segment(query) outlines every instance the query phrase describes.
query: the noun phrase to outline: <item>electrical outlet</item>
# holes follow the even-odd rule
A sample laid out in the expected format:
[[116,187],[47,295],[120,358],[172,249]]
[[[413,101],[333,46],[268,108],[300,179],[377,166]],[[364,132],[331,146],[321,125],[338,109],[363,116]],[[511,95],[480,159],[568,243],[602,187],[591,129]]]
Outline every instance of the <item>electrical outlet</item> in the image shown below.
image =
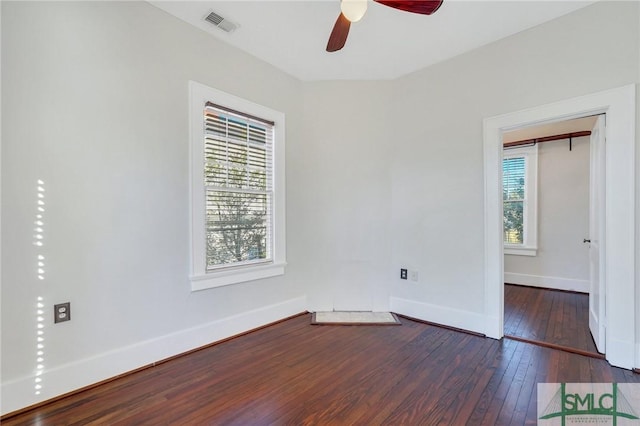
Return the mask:
[[70,311],[70,302],[65,303],[59,304],[54,305],[54,323],[57,323],[71,320]]
[[410,271],[410,277],[411,281],[417,282],[419,276],[418,271]]
[[407,280],[407,269],[401,269],[400,272],[400,278],[404,280]]

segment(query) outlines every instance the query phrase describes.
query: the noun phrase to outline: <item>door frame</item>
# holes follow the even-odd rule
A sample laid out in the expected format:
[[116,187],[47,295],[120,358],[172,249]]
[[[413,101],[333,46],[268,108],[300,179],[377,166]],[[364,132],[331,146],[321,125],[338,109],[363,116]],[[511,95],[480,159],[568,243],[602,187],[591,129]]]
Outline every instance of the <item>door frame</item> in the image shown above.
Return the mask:
[[485,312],[486,318],[485,335],[499,340],[504,334],[504,284],[502,228],[502,132],[525,127],[600,114],[606,114],[605,175],[605,251],[602,255],[605,263],[606,358],[612,365],[630,369],[635,366],[635,314],[636,308],[635,271],[635,99],[636,88],[634,84],[489,118],[483,120],[484,185],[485,287]]

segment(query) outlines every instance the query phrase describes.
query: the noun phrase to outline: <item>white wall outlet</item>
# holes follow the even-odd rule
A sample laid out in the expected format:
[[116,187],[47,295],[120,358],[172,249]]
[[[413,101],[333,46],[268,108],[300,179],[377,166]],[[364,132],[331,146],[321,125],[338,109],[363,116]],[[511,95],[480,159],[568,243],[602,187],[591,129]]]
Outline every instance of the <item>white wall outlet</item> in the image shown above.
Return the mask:
[[419,280],[419,276],[418,271],[410,271],[410,277],[411,281],[417,282]]

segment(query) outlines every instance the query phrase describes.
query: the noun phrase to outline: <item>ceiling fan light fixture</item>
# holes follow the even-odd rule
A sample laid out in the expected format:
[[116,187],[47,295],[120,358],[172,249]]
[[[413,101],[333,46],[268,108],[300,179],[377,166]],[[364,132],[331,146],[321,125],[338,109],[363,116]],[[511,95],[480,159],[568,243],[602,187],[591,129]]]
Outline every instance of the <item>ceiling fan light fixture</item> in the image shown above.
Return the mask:
[[367,9],[367,0],[341,0],[341,11],[344,16],[351,22],[358,22],[364,15]]

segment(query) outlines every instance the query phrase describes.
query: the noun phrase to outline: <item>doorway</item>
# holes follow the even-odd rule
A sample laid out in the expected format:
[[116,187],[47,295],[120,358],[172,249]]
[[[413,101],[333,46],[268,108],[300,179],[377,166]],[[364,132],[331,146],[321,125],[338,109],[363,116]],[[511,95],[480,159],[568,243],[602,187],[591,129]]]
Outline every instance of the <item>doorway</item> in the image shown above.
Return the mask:
[[635,319],[636,297],[635,284],[635,85],[629,85],[620,88],[609,90],[490,118],[484,119],[485,229],[485,291],[486,335],[498,339],[504,337],[504,278],[501,165],[502,161],[502,132],[543,123],[549,123],[604,113],[607,117],[605,153],[606,160],[605,181],[606,192],[604,225],[605,233],[604,247],[602,251],[604,268],[603,276],[603,301],[606,308],[606,358],[612,365],[630,369],[636,366],[635,347],[636,324]]
[[[591,165],[600,163],[589,158],[604,151],[591,148],[592,143],[603,143],[590,137],[599,133],[595,128],[603,125],[597,115],[519,129],[503,133],[503,168],[504,256],[504,323],[505,337],[601,358],[589,329],[589,306],[590,274],[593,269],[596,276],[599,269],[590,267],[590,260],[598,261],[597,253],[591,257],[590,252],[598,250],[597,237],[593,238],[594,244],[589,244],[590,236],[598,234],[597,227],[589,225],[592,218],[598,224],[600,197],[594,197],[591,190],[592,172],[598,170]],[[603,178],[594,172],[594,178]],[[592,209],[590,203],[599,203]]]

